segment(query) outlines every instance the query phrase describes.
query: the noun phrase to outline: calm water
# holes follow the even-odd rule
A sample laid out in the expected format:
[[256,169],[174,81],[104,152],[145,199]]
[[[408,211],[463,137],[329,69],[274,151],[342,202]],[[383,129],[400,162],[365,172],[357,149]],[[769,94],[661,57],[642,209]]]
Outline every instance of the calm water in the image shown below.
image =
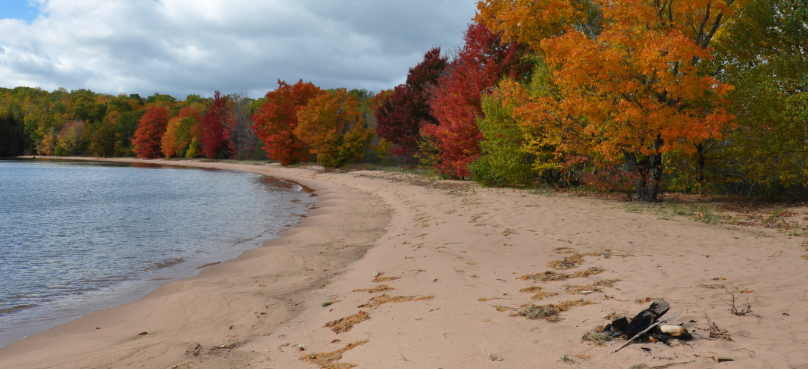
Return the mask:
[[315,200],[297,184],[247,173],[144,165],[32,160],[0,160],[0,347],[27,336],[57,326],[93,311],[123,304],[141,298],[161,284],[198,274],[200,266],[234,258],[244,251],[259,246],[299,220],[300,216],[307,213]]

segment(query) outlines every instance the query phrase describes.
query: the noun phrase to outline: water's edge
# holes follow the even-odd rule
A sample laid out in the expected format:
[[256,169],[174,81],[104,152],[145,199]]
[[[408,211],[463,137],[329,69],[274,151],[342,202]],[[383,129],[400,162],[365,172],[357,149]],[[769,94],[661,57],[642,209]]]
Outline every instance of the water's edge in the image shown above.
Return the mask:
[[[45,333],[55,328],[95,312],[111,309],[126,305],[146,298],[159,288],[168,284],[197,277],[201,273],[210,266],[224,264],[240,258],[246,252],[264,247],[267,242],[283,237],[284,232],[293,229],[305,218],[309,216],[317,207],[317,191],[295,180],[287,178],[281,173],[275,173],[269,174],[259,171],[260,166],[254,170],[221,166],[227,163],[211,162],[172,163],[162,160],[158,163],[150,162],[134,158],[116,158],[112,159],[81,157],[61,157],[57,158],[43,157],[36,157],[35,160],[60,161],[80,161],[106,163],[126,163],[136,165],[141,164],[150,166],[170,167],[203,170],[216,170],[248,173],[257,175],[271,181],[282,181],[299,187],[301,192],[308,194],[312,201],[306,207],[306,214],[290,214],[294,220],[272,234],[262,234],[252,239],[237,242],[260,241],[256,246],[241,250],[238,254],[226,259],[212,261],[196,267],[194,273],[190,275],[185,275],[180,278],[162,278],[158,277],[150,280],[160,282],[140,291],[141,292],[132,298],[121,300],[96,310],[85,310],[81,314],[67,317],[42,319],[42,329],[38,329],[23,337],[19,337],[7,342],[0,341],[0,348],[31,336]],[[153,268],[156,274],[161,271],[165,271],[178,264],[186,262],[183,258],[155,264]],[[5,159],[33,159],[27,156],[22,157],[2,158]]]

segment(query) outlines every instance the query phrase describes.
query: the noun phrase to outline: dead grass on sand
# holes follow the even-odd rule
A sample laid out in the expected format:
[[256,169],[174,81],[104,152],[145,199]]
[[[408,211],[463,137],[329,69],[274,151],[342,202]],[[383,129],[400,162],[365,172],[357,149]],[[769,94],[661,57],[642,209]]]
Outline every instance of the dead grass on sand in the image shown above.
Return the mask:
[[577,254],[573,254],[566,257],[562,260],[555,260],[548,263],[548,267],[559,270],[565,270],[577,267],[580,263],[584,262],[583,255]]
[[605,343],[614,339],[611,336],[603,331],[604,326],[600,326],[593,329],[593,330],[589,331],[582,336],[582,340],[592,342],[599,346],[605,345]]
[[391,297],[385,294],[371,298],[369,302],[365,304],[358,306],[360,308],[374,308],[386,303],[396,303],[401,302],[416,301],[429,300],[434,298],[434,296],[424,296],[420,297],[414,296],[403,296]]
[[542,288],[537,286],[533,286],[531,287],[527,287],[520,290],[520,292],[525,293],[537,293],[542,291]]
[[355,325],[359,323],[370,319],[369,314],[365,312],[361,312],[357,314],[335,320],[326,324],[324,327],[329,328],[337,334],[350,331],[353,327]]
[[376,277],[372,282],[376,283],[383,282],[392,281],[400,279],[399,277]]
[[721,339],[727,341],[733,341],[728,331],[723,329],[719,328],[717,324],[712,321],[709,317],[705,315],[707,321],[709,326],[709,337],[714,338]]
[[594,304],[594,302],[582,300],[573,300],[569,301],[565,301],[558,304],[537,305],[533,304],[523,305],[523,307],[511,316],[522,316],[531,319],[544,319],[550,322],[556,322],[561,320],[560,313],[568,311],[572,307]]
[[605,269],[598,267],[591,267],[586,270],[576,272],[572,274],[561,273],[557,273],[552,271],[548,271],[543,273],[526,275],[520,277],[517,279],[527,280],[550,281],[561,281],[573,278],[585,278],[591,275],[599,274],[605,271]]
[[605,250],[593,251],[585,254],[585,256],[598,257],[602,257],[606,259],[610,259],[612,256],[616,256],[624,258],[626,257],[633,256],[632,254],[612,251],[611,249],[603,249]]
[[599,287],[613,287],[616,282],[621,281],[618,279],[613,279],[611,280],[601,280],[589,285],[565,285],[566,292],[570,294],[586,294],[596,292],[602,292],[602,289]]
[[534,296],[531,297],[531,299],[536,300],[541,300],[547,297],[550,297],[558,295],[558,293],[552,292],[544,292],[541,287],[535,286],[531,286],[533,287],[529,287],[521,289],[520,292],[525,293],[534,293]]
[[377,293],[386,291],[390,290],[394,290],[394,288],[388,286],[383,284],[371,289],[359,289],[352,291],[355,292],[360,292]]
[[354,348],[355,347],[366,344],[369,340],[365,340],[349,344],[343,348],[332,352],[309,354],[302,356],[300,360],[318,365],[322,369],[349,369],[357,366],[349,363],[339,363],[336,361],[341,359],[343,353]]

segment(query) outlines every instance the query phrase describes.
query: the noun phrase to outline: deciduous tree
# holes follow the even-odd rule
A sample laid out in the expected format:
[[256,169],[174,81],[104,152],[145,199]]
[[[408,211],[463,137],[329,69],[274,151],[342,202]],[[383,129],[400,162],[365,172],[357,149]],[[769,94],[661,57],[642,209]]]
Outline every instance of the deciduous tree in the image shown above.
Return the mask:
[[436,84],[438,78],[446,69],[448,58],[441,55],[441,51],[438,46],[425,53],[423,61],[409,70],[406,83],[395,87],[391,94],[384,94],[375,110],[376,128],[379,137],[395,145],[391,153],[409,158],[417,149],[421,128],[425,125],[438,123],[431,112],[428,102],[430,98],[432,89]]
[[186,150],[193,139],[199,136],[200,127],[199,125],[202,119],[201,105],[197,104],[190,104],[192,105],[181,108],[176,116],[170,119],[167,126],[166,132],[163,137],[161,144],[162,151],[166,158],[177,156],[184,156]]
[[136,155],[132,143],[141,118],[142,118],[146,111],[144,110],[134,110],[121,113],[119,118],[115,120],[116,142],[115,151],[117,156],[122,156],[127,157]]
[[366,148],[375,133],[365,127],[365,121],[360,110],[356,97],[348,93],[345,88],[321,94],[311,99],[306,106],[298,112],[298,124],[294,133],[311,148],[312,153],[317,154],[317,162],[328,168],[339,167],[362,159]]
[[169,111],[165,106],[159,105],[152,105],[146,109],[145,114],[141,117],[132,142],[133,149],[137,157],[150,159],[160,157],[161,153],[161,143],[163,134],[165,133],[169,118]]
[[257,138],[253,128],[252,113],[250,107],[252,100],[243,94],[234,94],[231,96],[230,113],[230,118],[226,126],[226,130],[230,151],[235,158],[241,160],[250,158],[255,150]]
[[717,78],[737,86],[730,94],[733,101],[732,111],[738,118],[738,129],[732,133],[727,141],[714,144],[706,154],[707,162],[722,169],[719,173],[709,173],[711,177],[724,176],[749,186],[749,193],[756,189],[768,195],[776,195],[790,189],[803,192],[808,185],[808,0],[753,0],[737,13],[716,41],[721,71]]
[[[734,118],[726,109],[728,103],[725,97],[731,86],[715,79],[703,70],[705,62],[713,58],[709,44],[742,0],[678,0],[663,2],[641,0],[593,1],[601,20],[599,32],[581,26],[589,13],[579,8],[577,1],[491,1],[482,5],[502,5],[493,17],[483,18],[487,25],[506,31],[506,39],[540,38],[529,41],[543,56],[552,77],[551,93],[540,96],[520,95],[521,86],[511,82],[505,89],[526,98],[514,112],[525,124],[542,126],[543,142],[557,148],[559,161],[567,155],[584,155],[605,164],[622,163],[626,170],[634,174],[637,197],[644,201],[656,201],[663,172],[663,154],[680,149],[690,153],[695,152],[695,144],[723,136]],[[524,25],[535,33],[523,33],[513,22],[528,21],[525,17],[508,17],[509,14],[538,14],[543,12],[563,12],[563,24]],[[535,22],[547,22],[544,15],[536,17]]]
[[116,111],[112,111],[111,113],[107,114],[99,127],[96,131],[92,138],[89,150],[93,155],[101,157],[110,157],[115,155],[115,146],[116,140],[115,123],[120,117],[120,113]]
[[81,154],[86,148],[88,144],[86,137],[86,125],[84,121],[79,119],[75,119],[77,120],[64,124],[59,134],[57,144],[55,150],[55,155],[74,155]]
[[476,22],[469,25],[464,38],[465,42],[457,57],[448,66],[445,73],[440,76],[429,100],[432,113],[439,124],[427,125],[422,128],[424,134],[434,137],[440,153],[437,168],[440,172],[458,178],[469,177],[468,164],[476,160],[480,152],[479,142],[483,137],[477,125],[478,118],[482,118],[481,96],[491,93],[497,82],[504,76],[520,82],[530,70],[529,64],[522,62],[521,57],[525,49],[514,43],[502,43],[499,36],[490,32],[483,23]]
[[309,160],[312,154],[307,144],[297,136],[295,132],[298,122],[298,111],[306,106],[311,99],[323,93],[321,89],[309,82],[298,81],[293,86],[279,80],[277,89],[266,94],[266,101],[256,112],[252,117],[255,133],[264,143],[263,150],[267,151],[267,156],[278,161],[285,166]]
[[219,91],[215,91],[213,103],[207,109],[202,120],[199,141],[199,143],[206,157],[210,159],[221,158],[227,158],[232,155],[227,140],[226,126],[231,118],[230,113],[230,101],[229,97],[221,95]]
[[517,120],[512,117],[513,106],[505,106],[492,95],[483,95],[482,100],[482,107],[484,115],[477,119],[477,124],[484,138],[480,143],[481,151],[476,160],[469,165],[469,169],[475,181],[487,186],[515,186],[532,184],[535,176],[531,164],[531,160],[524,150],[524,142],[523,133]]

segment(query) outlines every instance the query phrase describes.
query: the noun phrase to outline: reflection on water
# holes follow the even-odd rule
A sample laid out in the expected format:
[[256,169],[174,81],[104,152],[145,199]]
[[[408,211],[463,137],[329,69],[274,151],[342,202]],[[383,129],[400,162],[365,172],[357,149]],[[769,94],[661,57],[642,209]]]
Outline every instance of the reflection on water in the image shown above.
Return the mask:
[[129,302],[141,297],[165,282],[195,275],[199,268],[233,258],[278,234],[311,208],[314,198],[298,184],[278,179],[237,172],[168,167],[142,163],[134,164],[28,160],[0,160],[0,347],[23,337],[61,324],[93,311]]

